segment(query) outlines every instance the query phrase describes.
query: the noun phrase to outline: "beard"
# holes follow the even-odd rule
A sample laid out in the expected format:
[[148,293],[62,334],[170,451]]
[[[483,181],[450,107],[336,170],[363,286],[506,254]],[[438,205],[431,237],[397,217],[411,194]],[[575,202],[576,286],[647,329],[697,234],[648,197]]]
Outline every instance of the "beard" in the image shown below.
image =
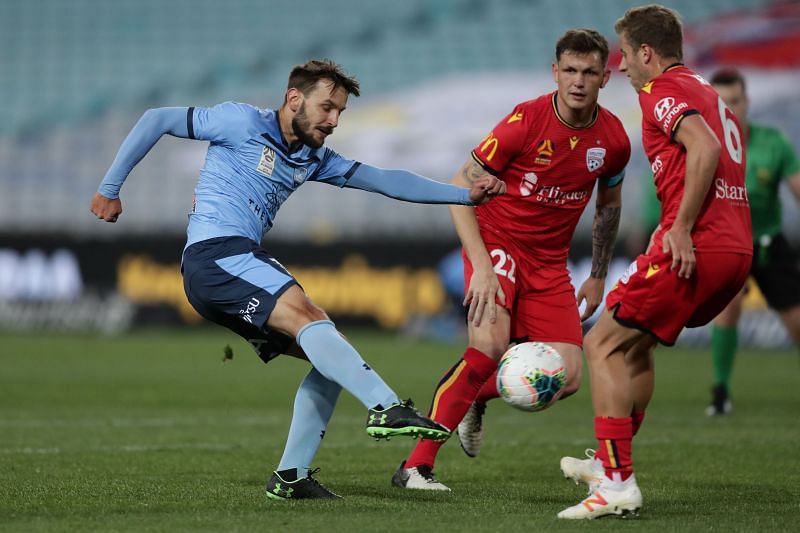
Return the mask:
[[319,148],[324,144],[324,140],[318,140],[314,138],[313,133],[314,129],[311,125],[306,113],[305,102],[303,102],[300,107],[300,108],[293,118],[291,124],[293,132],[301,143],[315,149]]

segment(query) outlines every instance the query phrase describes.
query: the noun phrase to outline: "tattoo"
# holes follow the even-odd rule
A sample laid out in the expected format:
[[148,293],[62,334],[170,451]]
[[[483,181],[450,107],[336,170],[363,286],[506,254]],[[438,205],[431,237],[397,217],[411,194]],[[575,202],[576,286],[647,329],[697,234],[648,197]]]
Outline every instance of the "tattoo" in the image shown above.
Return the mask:
[[592,233],[592,258],[591,277],[596,278],[604,278],[607,274],[619,225],[621,211],[620,207],[605,207],[598,208],[595,214]]
[[461,172],[462,176],[470,183],[473,183],[479,179],[485,176],[489,175],[489,173],[475,161],[467,161],[462,167]]

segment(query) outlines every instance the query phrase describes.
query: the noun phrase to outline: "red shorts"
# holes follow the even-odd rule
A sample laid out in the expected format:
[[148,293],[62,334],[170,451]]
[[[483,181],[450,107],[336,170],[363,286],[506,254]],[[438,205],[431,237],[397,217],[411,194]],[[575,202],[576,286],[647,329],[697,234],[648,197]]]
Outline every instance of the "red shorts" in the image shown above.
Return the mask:
[[696,252],[696,270],[689,279],[677,277],[678,270],[670,271],[672,259],[659,248],[638,256],[607,296],[606,303],[608,309],[620,324],[650,333],[662,343],[669,346],[673,345],[684,327],[698,327],[706,324],[719,314],[742,287],[748,276],[751,263],[751,255],[731,252]]
[[[523,253],[515,246],[493,232],[481,230],[482,237],[493,262],[495,272],[506,297],[505,307],[511,314],[511,339],[517,341],[559,342],[582,346],[582,328],[575,294],[565,262],[551,263],[536,261],[530,252]],[[464,251],[465,291],[468,291],[473,268]]]

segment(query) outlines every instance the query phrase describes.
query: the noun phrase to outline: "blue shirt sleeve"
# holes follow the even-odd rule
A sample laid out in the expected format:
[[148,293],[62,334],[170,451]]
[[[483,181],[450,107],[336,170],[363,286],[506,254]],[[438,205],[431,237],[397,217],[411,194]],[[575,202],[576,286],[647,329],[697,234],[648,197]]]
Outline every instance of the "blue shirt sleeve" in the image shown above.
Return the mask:
[[345,185],[360,164],[354,160],[345,158],[332,149],[325,147],[322,160],[319,168],[310,179],[312,181],[318,181],[341,187]]
[[233,102],[226,102],[209,108],[205,107],[191,108],[187,118],[189,134],[189,138],[208,141],[234,149],[249,139],[253,134],[253,125],[259,114],[259,110],[251,105]]
[[189,123],[188,116],[192,108],[180,107],[151,109],[146,111],[123,142],[112,164],[98,189],[99,193],[110,200],[118,198],[121,187],[128,175],[138,163],[152,148],[162,135],[167,134],[183,138],[190,137],[188,129]]
[[468,189],[435,181],[425,177],[406,170],[386,170],[359,163],[344,186],[374,192],[396,199],[416,203],[474,205],[470,199]]

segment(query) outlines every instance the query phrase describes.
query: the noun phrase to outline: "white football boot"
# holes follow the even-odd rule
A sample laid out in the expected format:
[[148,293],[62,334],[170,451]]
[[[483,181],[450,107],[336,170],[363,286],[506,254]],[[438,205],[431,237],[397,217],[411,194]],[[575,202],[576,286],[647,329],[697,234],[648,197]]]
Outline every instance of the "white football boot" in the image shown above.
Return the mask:
[[624,517],[631,516],[637,516],[642,504],[642,496],[633,473],[626,481],[615,481],[604,476],[598,485],[583,501],[576,505],[565,509],[557,514],[558,518],[569,519],[592,519],[610,515],[616,515]]
[[605,474],[601,460],[595,458],[595,450],[591,449],[585,449],[586,459],[580,459],[572,457],[562,457],[560,461],[560,468],[565,478],[573,480],[576,485],[580,483],[586,483],[590,494],[594,490],[603,478]]
[[393,486],[409,489],[443,491],[449,492],[451,489],[445,485],[439,482],[435,478],[431,468],[426,465],[421,465],[417,467],[405,468],[405,461],[403,461],[394,474],[391,481]]
[[483,428],[482,423],[486,407],[486,403],[473,402],[467,412],[458,426],[458,435],[461,446],[466,455],[473,458],[477,456],[481,448],[483,436]]

